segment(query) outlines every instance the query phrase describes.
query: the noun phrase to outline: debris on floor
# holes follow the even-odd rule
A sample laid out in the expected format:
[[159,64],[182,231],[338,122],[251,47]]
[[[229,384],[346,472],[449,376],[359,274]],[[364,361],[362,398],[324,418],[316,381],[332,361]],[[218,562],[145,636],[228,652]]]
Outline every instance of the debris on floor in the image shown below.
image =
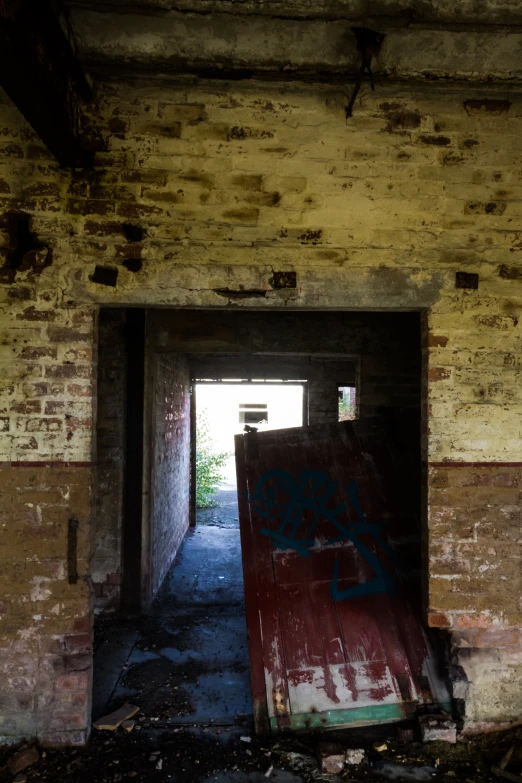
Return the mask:
[[420,715],[419,721],[423,743],[438,740],[452,743],[456,743],[457,737],[456,723],[452,720],[451,716],[444,712],[443,713]]
[[[407,744],[400,742],[398,726],[388,726],[314,733],[297,736],[261,737],[245,732],[245,726],[215,726],[207,725],[158,727],[145,715],[131,733],[121,727],[113,733],[94,732],[87,748],[39,751],[25,747],[15,754],[11,748],[0,751],[0,783],[60,783],[124,783],[127,779],[141,783],[287,783],[369,783],[389,780],[413,783],[427,781],[438,783],[502,783],[502,779],[520,782],[522,775],[522,729],[502,733],[472,737],[460,737],[456,745],[438,740],[423,744],[419,733],[415,741]],[[322,743],[332,743],[342,749],[343,755],[360,763],[347,763],[343,770],[334,775],[322,770],[317,747]],[[23,757],[32,763],[23,770],[13,765],[12,760]],[[244,736],[250,736],[251,742],[241,741]],[[380,752],[374,747],[386,747]]]
[[345,763],[345,750],[341,745],[325,742],[318,744],[316,751],[321,766],[321,770],[329,774],[338,774],[343,771]]
[[12,775],[15,776],[35,764],[40,760],[40,753],[35,747],[26,745],[21,747],[12,757],[7,760],[7,765]]
[[[189,533],[149,615],[140,617],[106,616],[97,617],[95,672],[95,727],[88,747],[39,751],[30,747],[0,751],[0,783],[149,783],[358,783],[377,783],[382,780],[429,781],[444,783],[501,783],[501,778],[522,781],[512,776],[522,773],[522,759],[517,756],[522,738],[522,730],[476,738],[460,737],[458,742],[444,742],[440,734],[423,743],[430,731],[457,731],[449,716],[429,715],[438,725],[425,721],[296,735],[256,736],[253,731],[236,497],[223,498],[221,506],[198,513],[198,526]],[[201,569],[202,562],[215,564],[215,568]]]
[[508,771],[507,768],[511,761],[517,748],[517,744],[513,744],[505,754],[497,766],[492,766],[491,771],[494,774],[513,783],[522,783],[522,775],[516,775],[512,772]]
[[346,764],[351,765],[358,765],[363,762],[365,757],[365,753],[364,749],[358,748],[360,749],[347,749],[345,758]]
[[109,714],[99,719],[93,723],[93,727],[100,730],[116,731],[120,725],[132,718],[140,709],[136,706],[125,702],[120,708]]

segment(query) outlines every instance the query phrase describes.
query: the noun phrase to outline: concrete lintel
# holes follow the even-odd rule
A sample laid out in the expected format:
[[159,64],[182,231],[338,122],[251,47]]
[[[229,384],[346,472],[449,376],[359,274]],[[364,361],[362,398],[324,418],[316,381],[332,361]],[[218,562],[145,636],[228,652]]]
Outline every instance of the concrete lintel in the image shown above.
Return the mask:
[[66,0],[70,6],[108,9],[112,7],[123,12],[137,8],[151,14],[160,14],[166,11],[181,11],[187,13],[227,13],[237,15],[261,15],[285,18],[308,19],[341,19],[359,23],[363,20],[393,19],[396,26],[410,25],[418,23],[474,26],[479,25],[522,25],[522,6],[518,0],[425,0],[415,3],[409,0],[314,0],[219,0]]
[[[361,63],[350,21],[302,20],[214,13],[206,16],[168,11],[160,16],[131,13],[101,12],[84,8],[74,8],[72,20],[79,46],[79,55],[93,67],[118,67],[127,71],[196,72],[210,69],[243,72],[263,72],[306,77],[339,76],[352,79]],[[380,56],[374,64],[375,75],[402,79],[457,80],[473,82],[495,81],[510,82],[522,80],[522,31],[456,31],[415,27],[408,29],[380,28],[386,36]]]

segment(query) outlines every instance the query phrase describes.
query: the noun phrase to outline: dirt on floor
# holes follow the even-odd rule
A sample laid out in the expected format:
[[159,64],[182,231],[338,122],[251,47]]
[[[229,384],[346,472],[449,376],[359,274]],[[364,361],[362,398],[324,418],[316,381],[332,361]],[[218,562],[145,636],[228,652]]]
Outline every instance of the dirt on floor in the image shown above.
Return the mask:
[[[198,513],[198,526],[186,540],[149,616],[128,619],[114,614],[97,617],[95,639],[95,692],[100,716],[130,700],[139,710],[129,733],[122,726],[115,731],[93,729],[91,740],[87,748],[25,752],[32,765],[12,771],[13,748],[0,751],[0,783],[90,783],[311,783],[316,781],[356,783],[384,780],[411,781],[443,781],[447,783],[502,783],[494,771],[510,748],[516,746],[505,770],[512,780],[522,773],[522,729],[459,740],[455,745],[439,742],[421,743],[417,723],[295,735],[257,737],[252,726],[236,496],[224,499],[222,506]],[[339,775],[326,775],[317,759],[320,742],[337,742],[343,752],[348,749],[364,749],[362,762],[346,766]],[[414,741],[404,742],[405,729],[413,730]]]
[[[154,725],[146,716],[137,714],[135,728],[129,734],[121,728],[114,732],[94,730],[90,744],[85,749],[41,750],[39,761],[18,775],[17,781],[60,783],[116,783],[133,779],[137,783],[194,783],[260,781],[293,783],[319,781],[368,782],[372,780],[430,780],[448,783],[479,783],[503,780],[491,771],[491,766],[497,766],[507,751],[515,744],[515,751],[506,769],[513,775],[522,774],[522,729],[470,738],[460,738],[456,745],[439,742],[422,744],[418,742],[400,743],[396,726],[383,726],[370,729],[357,729],[302,736],[256,737],[248,726],[163,727]],[[321,773],[316,754],[318,742],[339,742],[345,748],[365,748],[365,757],[361,764],[346,767],[338,776]],[[0,782],[12,783],[13,776],[6,765],[14,750],[4,750],[0,757]]]

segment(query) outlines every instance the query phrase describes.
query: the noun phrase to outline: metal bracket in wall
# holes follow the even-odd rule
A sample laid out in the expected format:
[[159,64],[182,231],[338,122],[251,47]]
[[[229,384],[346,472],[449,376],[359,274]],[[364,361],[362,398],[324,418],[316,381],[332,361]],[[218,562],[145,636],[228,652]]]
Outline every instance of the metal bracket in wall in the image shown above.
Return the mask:
[[77,558],[77,534],[79,523],[77,519],[71,518],[68,523],[68,550],[67,554],[68,570],[68,580],[69,584],[76,584],[78,581]]
[[363,80],[365,73],[369,75],[372,92],[374,89],[373,75],[371,67],[373,57],[379,54],[386,35],[367,28],[353,27],[351,29],[355,36],[357,41],[357,49],[361,56],[361,64],[356,82],[348,105],[345,110],[346,120],[352,116],[353,108]]

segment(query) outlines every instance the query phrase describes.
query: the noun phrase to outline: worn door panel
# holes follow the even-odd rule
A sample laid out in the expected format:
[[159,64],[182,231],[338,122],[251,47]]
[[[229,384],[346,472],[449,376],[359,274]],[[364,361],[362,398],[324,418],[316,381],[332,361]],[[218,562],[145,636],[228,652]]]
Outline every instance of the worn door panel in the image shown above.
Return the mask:
[[421,625],[418,600],[420,539],[415,464],[407,455],[415,450],[404,448],[407,432],[374,420],[344,423],[235,436],[240,513],[255,722],[258,730],[348,725],[400,720],[412,713],[420,702],[449,702],[449,696],[437,673],[434,658]]

